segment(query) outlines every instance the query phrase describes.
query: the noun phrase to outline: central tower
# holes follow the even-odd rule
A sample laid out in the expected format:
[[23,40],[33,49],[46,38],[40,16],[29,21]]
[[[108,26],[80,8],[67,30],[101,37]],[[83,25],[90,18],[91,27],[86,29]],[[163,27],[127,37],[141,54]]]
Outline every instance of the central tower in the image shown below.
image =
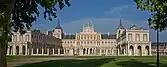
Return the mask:
[[93,22],[91,22],[87,24],[83,24],[83,27],[82,32],[89,33],[96,32],[94,31],[94,27],[92,23]]

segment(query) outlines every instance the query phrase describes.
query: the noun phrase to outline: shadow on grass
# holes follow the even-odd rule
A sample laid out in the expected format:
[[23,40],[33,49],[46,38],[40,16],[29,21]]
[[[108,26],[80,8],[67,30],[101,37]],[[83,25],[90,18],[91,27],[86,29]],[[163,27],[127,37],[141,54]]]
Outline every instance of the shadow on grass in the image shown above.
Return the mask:
[[[116,63],[117,66],[124,67],[156,67],[156,63],[154,62],[143,62],[132,59],[128,61],[121,61]],[[167,64],[160,64],[160,67],[167,67]]]
[[114,61],[115,61],[115,58],[104,58],[100,59],[93,59],[79,60],[70,60],[72,59],[64,60],[54,60],[42,62],[29,64],[24,64],[20,66],[14,66],[17,67],[97,67],[109,62]]

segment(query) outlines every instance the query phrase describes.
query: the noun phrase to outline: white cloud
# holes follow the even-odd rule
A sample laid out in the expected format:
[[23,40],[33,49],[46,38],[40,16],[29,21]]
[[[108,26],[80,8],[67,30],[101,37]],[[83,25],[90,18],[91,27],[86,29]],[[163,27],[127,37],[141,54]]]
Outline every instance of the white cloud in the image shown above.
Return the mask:
[[128,13],[133,12],[137,11],[136,10],[136,9],[135,5],[120,5],[122,6],[113,7],[108,10],[104,12],[104,14],[109,15],[118,15],[119,17],[123,15],[122,11],[123,12],[130,12]]

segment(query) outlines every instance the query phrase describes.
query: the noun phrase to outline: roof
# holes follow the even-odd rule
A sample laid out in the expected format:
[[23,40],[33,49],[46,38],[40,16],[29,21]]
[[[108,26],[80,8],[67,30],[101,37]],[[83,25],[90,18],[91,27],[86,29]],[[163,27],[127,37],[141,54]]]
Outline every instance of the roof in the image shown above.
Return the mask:
[[64,34],[63,39],[75,39],[75,35],[65,35]]
[[120,22],[118,28],[119,29],[124,29],[123,25],[122,24],[122,20],[120,18]]
[[62,29],[60,25],[60,21],[58,20],[57,24],[55,29]]
[[101,34],[101,39],[116,39],[116,35],[114,34]]

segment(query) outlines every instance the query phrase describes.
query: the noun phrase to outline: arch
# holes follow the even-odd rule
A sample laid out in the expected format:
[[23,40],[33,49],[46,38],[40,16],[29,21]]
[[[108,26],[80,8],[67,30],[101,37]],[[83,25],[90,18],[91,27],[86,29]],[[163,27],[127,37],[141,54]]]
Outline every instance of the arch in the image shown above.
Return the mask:
[[25,46],[22,46],[22,53],[24,56],[26,52],[24,51],[26,50]]
[[85,53],[86,49],[84,47],[83,52],[83,54],[86,54],[86,51]]
[[130,55],[134,55],[134,47],[132,46],[131,45],[129,49]]
[[13,49],[12,51],[12,46],[10,46],[9,49],[9,54],[12,54],[13,52],[12,53]]
[[16,46],[16,55],[19,55],[19,46]]
[[145,47],[146,55],[150,55],[149,50],[149,46],[147,46]]
[[42,54],[42,47],[39,47],[38,50],[38,54]]
[[87,48],[87,53],[88,55],[89,48]]
[[92,54],[92,48],[90,48],[90,54]]
[[137,49],[139,57],[140,56],[142,56],[142,50],[141,46],[138,46]]
[[60,48],[60,54],[64,54],[64,49],[62,48]]

